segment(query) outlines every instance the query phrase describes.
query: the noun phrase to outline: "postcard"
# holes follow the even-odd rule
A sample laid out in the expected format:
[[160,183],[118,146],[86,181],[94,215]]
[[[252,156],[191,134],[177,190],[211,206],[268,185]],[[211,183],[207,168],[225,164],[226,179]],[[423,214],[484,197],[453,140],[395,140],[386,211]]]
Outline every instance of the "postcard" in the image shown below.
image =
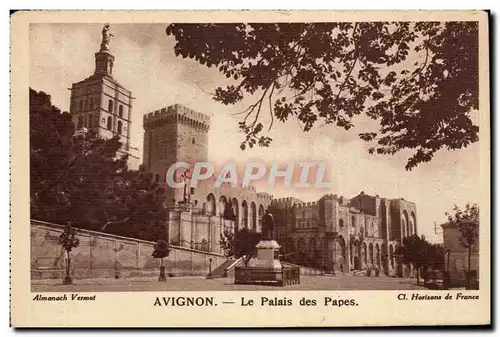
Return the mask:
[[483,11],[17,11],[11,17],[11,324],[15,327],[312,327],[491,325],[490,219],[490,114],[488,13]]

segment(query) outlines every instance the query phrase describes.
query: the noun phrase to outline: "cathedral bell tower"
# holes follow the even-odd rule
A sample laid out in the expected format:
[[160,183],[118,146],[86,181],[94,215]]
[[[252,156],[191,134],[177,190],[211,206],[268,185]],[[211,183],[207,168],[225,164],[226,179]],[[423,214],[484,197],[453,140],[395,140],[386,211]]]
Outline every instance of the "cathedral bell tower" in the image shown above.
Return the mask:
[[110,27],[107,23],[102,30],[102,39],[99,50],[95,55],[95,70],[93,75],[79,82],[73,84],[71,88],[70,114],[72,115],[75,131],[80,132],[91,130],[97,133],[101,138],[110,138],[118,136],[122,145],[120,153],[129,155],[129,168],[136,169],[139,164],[138,149],[132,146],[130,140],[130,129],[132,121],[132,106],[133,100],[132,93],[119,83],[112,75],[115,58],[110,49],[110,41],[113,36],[110,31]]

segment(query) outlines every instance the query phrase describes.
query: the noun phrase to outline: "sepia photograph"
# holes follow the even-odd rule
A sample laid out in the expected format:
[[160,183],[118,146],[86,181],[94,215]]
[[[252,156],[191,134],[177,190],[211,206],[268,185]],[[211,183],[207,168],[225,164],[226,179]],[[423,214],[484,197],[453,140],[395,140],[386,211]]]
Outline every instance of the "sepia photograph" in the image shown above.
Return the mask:
[[414,18],[407,11],[389,16],[340,16],[325,20],[278,17],[275,21],[256,15],[254,19],[209,21],[184,13],[183,20],[116,20],[104,14],[89,20],[27,20],[27,81],[19,88],[28,111],[11,111],[24,116],[26,132],[27,203],[18,210],[30,223],[15,223],[30,229],[22,250],[29,257],[29,303],[96,302],[101,294],[153,292],[150,307],[240,305],[240,297],[221,304],[215,295],[228,291],[261,294],[255,301],[262,306],[293,306],[300,303],[287,295],[330,291],[318,301],[325,306],[358,306],[359,300],[348,295],[389,291],[397,302],[453,299],[458,302],[479,300],[479,290],[490,291],[489,262],[480,259],[489,253],[489,99],[480,102],[480,93],[488,92],[488,58],[483,49],[487,15],[483,12],[463,12],[456,17]]

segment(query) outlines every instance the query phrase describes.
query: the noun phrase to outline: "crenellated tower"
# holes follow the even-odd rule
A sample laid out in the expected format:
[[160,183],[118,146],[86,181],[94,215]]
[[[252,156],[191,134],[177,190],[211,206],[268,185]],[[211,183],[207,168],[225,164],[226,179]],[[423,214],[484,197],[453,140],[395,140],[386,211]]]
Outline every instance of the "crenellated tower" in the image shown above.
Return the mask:
[[[169,167],[176,162],[183,162],[192,163],[208,160],[208,133],[210,126],[210,117],[181,105],[175,103],[175,105],[160,109],[145,115],[143,119],[144,137],[143,165],[147,171],[153,173],[157,182],[166,186],[166,173]],[[179,201],[183,200],[184,192],[182,189],[177,189],[167,188],[168,202]]]

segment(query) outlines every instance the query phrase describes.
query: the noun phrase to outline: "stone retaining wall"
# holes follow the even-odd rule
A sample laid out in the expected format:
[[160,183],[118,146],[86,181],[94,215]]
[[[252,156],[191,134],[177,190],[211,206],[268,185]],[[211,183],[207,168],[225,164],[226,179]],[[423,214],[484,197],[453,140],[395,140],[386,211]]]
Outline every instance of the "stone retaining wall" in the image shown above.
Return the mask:
[[[80,245],[71,251],[72,274],[74,278],[89,278],[110,277],[121,278],[159,275],[159,260],[152,257],[154,243],[147,241],[80,229],[77,230]],[[65,226],[35,220],[31,220],[31,279],[63,278],[66,261],[66,254],[57,241]],[[225,261],[225,257],[219,254],[195,250],[171,245],[170,256],[164,259],[167,275],[174,276],[197,275],[207,275],[210,268],[214,269]]]

